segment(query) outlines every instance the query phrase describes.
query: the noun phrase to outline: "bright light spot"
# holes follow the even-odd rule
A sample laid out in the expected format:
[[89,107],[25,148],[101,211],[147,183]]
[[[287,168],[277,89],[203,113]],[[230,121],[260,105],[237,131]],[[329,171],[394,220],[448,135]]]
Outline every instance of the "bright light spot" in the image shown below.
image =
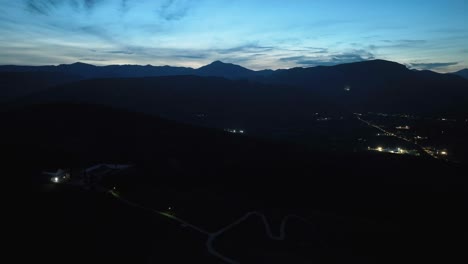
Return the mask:
[[442,155],[446,155],[449,154],[445,151],[441,151],[440,154]]
[[377,147],[377,150],[380,152],[384,151],[383,150],[383,148],[381,147]]
[[172,210],[172,207],[168,207],[168,210]]
[[397,126],[396,129],[403,130],[409,130],[410,128],[410,127],[406,125],[407,126]]
[[238,131],[241,133],[244,133],[244,131],[242,130]]
[[52,182],[57,183],[59,182],[59,177],[54,177],[50,180],[52,180]]

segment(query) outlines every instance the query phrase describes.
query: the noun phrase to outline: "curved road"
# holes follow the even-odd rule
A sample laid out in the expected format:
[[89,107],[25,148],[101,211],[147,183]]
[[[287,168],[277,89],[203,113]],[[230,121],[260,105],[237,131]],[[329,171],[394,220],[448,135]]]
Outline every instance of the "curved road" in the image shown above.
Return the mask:
[[211,255],[215,256],[220,259],[227,263],[234,264],[240,263],[235,260],[225,256],[220,253],[214,248],[213,244],[216,238],[217,238],[227,231],[235,227],[245,221],[251,217],[255,216],[260,217],[264,225],[266,234],[270,239],[280,241],[284,240],[286,237],[286,226],[287,222],[291,219],[296,219],[304,222],[309,224],[313,223],[302,217],[295,215],[288,215],[283,218],[281,224],[280,228],[280,232],[278,236],[274,235],[271,229],[271,227],[265,215],[261,213],[256,211],[250,212],[246,214],[242,217],[230,224],[219,230],[215,232],[209,232],[201,228],[191,224],[186,221],[176,217],[170,214],[142,206],[125,199],[112,190],[108,190],[109,193],[122,202],[130,206],[155,213],[168,218],[194,230],[208,236],[206,243],[207,250]]

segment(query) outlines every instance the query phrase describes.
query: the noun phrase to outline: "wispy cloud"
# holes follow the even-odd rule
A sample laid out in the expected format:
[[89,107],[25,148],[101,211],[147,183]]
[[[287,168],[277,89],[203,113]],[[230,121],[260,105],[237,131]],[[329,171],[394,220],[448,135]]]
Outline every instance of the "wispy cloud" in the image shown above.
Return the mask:
[[109,51],[106,53],[115,54],[119,54],[130,55],[134,54],[134,52],[126,50],[117,50],[115,51]]
[[187,14],[190,8],[190,2],[186,0],[165,0],[159,7],[156,11],[157,15],[165,20],[170,21],[176,21],[181,19],[185,17]]
[[26,7],[30,12],[39,14],[44,15],[48,15],[52,9],[57,8],[59,4],[60,5],[62,1],[58,0],[28,0],[26,3]]
[[457,65],[460,63],[458,62],[434,62],[432,63],[411,63],[410,66],[418,69],[427,70],[435,70],[448,67],[451,66]]
[[356,62],[370,60],[375,59],[375,56],[370,52],[363,50],[357,50],[345,53],[337,54],[332,54],[325,56],[319,56],[315,57],[311,56],[302,56],[284,57],[279,59],[280,61],[285,62],[292,62],[298,65],[303,66],[328,66],[346,63]]
[[428,44],[430,43],[426,40],[416,39],[407,39],[391,40],[385,39],[387,40],[380,40],[385,44],[377,44],[373,45],[376,49],[379,48],[417,48]]
[[270,46],[263,46],[255,44],[246,44],[239,46],[235,47],[226,49],[219,49],[215,50],[217,53],[222,54],[239,53],[237,52],[248,53],[256,53],[270,51],[274,49],[274,47]]
[[[68,5],[77,11],[82,10],[90,11],[98,4],[106,0],[26,0],[26,8],[31,12],[40,14],[45,15],[49,15],[53,11],[59,8],[59,7]],[[127,0],[121,0],[122,4],[126,3]]]

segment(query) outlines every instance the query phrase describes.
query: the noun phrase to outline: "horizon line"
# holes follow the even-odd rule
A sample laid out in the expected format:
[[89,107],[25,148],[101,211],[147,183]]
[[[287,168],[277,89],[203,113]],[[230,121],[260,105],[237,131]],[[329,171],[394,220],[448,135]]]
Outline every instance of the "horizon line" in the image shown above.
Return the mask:
[[64,65],[84,64],[96,67],[121,66],[130,66],[153,67],[171,67],[176,68],[199,69],[208,66],[217,62],[224,64],[228,64],[241,67],[245,69],[257,72],[264,71],[276,71],[281,70],[300,69],[304,69],[320,67],[333,67],[335,66],[352,64],[369,62],[378,61],[382,61],[391,63],[395,63],[404,66],[410,70],[429,71],[442,74],[453,73],[468,69],[468,68],[462,68],[457,71],[451,72],[443,72],[437,71],[433,69],[423,69],[416,67],[414,67],[410,64],[405,64],[398,62],[389,60],[381,59],[373,59],[369,60],[365,60],[352,62],[340,63],[332,65],[317,65],[306,67],[296,66],[298,67],[272,69],[266,69],[254,70],[246,67],[239,64],[227,62],[223,62],[222,60],[215,60],[205,65],[203,65],[197,68],[185,66],[174,66],[166,64],[167,65],[137,64],[102,64],[104,65],[87,63],[81,61],[77,61],[72,63],[48,64],[39,65],[5,64],[0,64],[0,67],[10,66],[23,67],[58,67]]

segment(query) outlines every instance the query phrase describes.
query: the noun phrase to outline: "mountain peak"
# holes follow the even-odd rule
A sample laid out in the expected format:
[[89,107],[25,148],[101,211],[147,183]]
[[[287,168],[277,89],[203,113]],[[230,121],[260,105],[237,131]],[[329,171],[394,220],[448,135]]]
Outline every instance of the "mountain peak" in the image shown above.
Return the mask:
[[94,65],[84,63],[80,62],[74,62],[76,63],[68,64],[63,64],[57,65],[60,67],[94,67]]
[[374,59],[376,60],[371,60],[355,62],[343,64],[336,65],[336,67],[353,68],[365,68],[378,71],[387,72],[404,72],[408,70],[408,67],[402,64],[396,62],[379,59]]
[[196,70],[198,75],[205,76],[221,76],[227,78],[233,79],[240,78],[246,78],[254,74],[254,71],[235,64],[222,62],[222,61],[217,60],[209,64],[201,67]]
[[225,66],[223,67],[232,66],[238,67],[245,68],[243,67],[242,66],[230,63],[226,63],[219,60],[216,60],[209,64],[202,67],[200,68],[211,66],[221,67]]
[[219,64],[228,64],[226,63],[225,63],[219,60],[215,60],[217,61],[214,61],[210,64],[216,64],[214,65]]

